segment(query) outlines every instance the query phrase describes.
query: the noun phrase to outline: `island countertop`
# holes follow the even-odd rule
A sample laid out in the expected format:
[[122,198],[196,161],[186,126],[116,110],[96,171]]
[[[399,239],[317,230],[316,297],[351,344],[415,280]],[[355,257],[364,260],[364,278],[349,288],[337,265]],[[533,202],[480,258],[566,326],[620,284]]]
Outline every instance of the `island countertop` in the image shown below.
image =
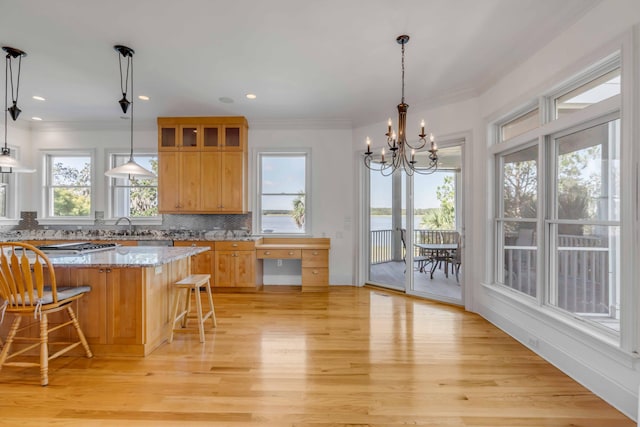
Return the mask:
[[192,256],[210,249],[208,246],[187,246],[183,247],[163,246],[119,246],[115,248],[107,250],[82,254],[66,254],[46,253],[52,264],[57,267],[92,267],[105,268],[128,267],[154,267],[163,265],[178,260]]

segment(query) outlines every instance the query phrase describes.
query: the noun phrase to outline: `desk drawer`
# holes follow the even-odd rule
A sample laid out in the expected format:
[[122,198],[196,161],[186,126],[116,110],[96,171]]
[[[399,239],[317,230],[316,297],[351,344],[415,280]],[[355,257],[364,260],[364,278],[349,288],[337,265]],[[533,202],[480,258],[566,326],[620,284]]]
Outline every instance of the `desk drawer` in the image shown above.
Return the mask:
[[329,272],[328,268],[324,268],[302,267],[302,287],[307,286],[328,285],[329,277]]
[[256,251],[257,259],[301,259],[301,249],[261,249]]
[[254,250],[256,244],[252,241],[215,241],[215,251],[247,251]]
[[324,249],[303,249],[302,252],[302,267],[321,267],[325,268],[328,267],[328,250]]

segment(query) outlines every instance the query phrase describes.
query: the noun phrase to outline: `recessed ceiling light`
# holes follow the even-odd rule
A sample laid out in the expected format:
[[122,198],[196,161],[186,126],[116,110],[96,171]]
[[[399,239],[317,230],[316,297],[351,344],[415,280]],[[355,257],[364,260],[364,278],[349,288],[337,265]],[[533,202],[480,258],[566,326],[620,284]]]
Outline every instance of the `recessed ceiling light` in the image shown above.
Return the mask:
[[256,95],[252,93],[248,93],[247,95],[246,93],[246,98],[248,99],[252,99],[252,100],[257,98],[257,96]]
[[47,100],[44,97],[35,95],[31,97],[35,100],[44,101]]
[[149,101],[147,100],[151,99],[147,96],[145,95],[140,95],[137,97],[141,100]]
[[232,98],[228,97],[220,97],[219,100],[220,102],[229,104],[234,102],[234,100]]
[[37,121],[42,121],[42,118],[38,117],[34,117],[36,116],[32,117],[32,120]]

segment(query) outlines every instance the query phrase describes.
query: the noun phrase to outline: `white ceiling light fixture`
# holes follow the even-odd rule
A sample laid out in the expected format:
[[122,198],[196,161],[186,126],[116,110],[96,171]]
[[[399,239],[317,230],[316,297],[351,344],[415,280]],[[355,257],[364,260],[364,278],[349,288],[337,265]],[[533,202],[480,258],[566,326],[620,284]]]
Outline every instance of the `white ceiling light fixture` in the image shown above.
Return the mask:
[[33,98],[32,99],[40,101],[44,101],[47,99],[41,96],[35,95],[31,97]]
[[[136,163],[133,154],[133,103],[126,99],[128,85],[130,80],[131,93],[133,93],[133,56],[134,52],[131,48],[121,45],[117,45],[113,47],[119,54],[121,86],[123,90],[123,97],[119,102],[122,109],[125,114],[129,106],[131,106],[130,121],[130,158],[128,162],[122,165],[109,170],[105,172],[106,176],[114,178],[125,178],[130,180],[136,177],[156,177],[154,173]],[[122,61],[123,57],[127,63],[126,80],[123,85]]]
[[[32,173],[36,170],[28,168],[18,162],[15,158],[11,157],[7,142],[8,113],[10,113],[13,120],[17,119],[21,111],[17,105],[21,64],[21,58],[27,55],[24,51],[10,47],[6,46],[2,48],[6,53],[5,88],[4,143],[0,155],[0,173]],[[18,73],[14,93],[14,85],[12,60],[18,57]],[[12,106],[8,108],[8,85],[9,79],[11,80]]]
[[256,95],[252,93],[248,93],[247,95],[246,93],[246,98],[252,100],[256,99],[257,97]]
[[[405,52],[405,46],[411,38],[407,35],[401,35],[396,38],[397,43],[402,46],[402,92],[401,103],[397,105],[399,115],[397,135],[393,129],[391,118],[388,122],[387,133],[385,134],[388,148],[387,159],[385,159],[385,149],[383,148],[380,155],[375,155],[371,152],[370,139],[366,137],[367,150],[364,157],[365,166],[372,170],[379,171],[385,176],[389,176],[397,170],[403,170],[407,175],[420,174],[429,174],[437,171],[438,163],[437,146],[434,140],[433,134],[430,134],[430,145],[427,144],[424,119],[421,123],[421,128],[418,141],[412,145],[406,138],[406,116],[409,105],[405,103],[405,68],[404,64]],[[416,161],[416,152],[424,149],[429,153],[425,161],[420,162],[420,155]]]

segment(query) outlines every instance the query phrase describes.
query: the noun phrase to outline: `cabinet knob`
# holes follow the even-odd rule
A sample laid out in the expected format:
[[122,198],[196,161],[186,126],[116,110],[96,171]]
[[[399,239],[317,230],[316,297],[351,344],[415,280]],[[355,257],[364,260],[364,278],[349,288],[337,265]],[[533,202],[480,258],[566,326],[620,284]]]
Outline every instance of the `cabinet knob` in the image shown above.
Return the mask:
[[194,243],[192,243],[191,246],[194,247],[197,245]]
[[317,270],[313,270],[312,272],[315,276],[316,274],[317,276],[318,272]]
[[292,255],[295,253],[292,251],[291,251],[287,254]]
[[232,246],[234,247],[238,247],[238,244],[237,243],[233,243]]
[[106,273],[111,273],[111,269],[106,269]]
[[318,255],[318,251],[313,251],[312,254],[314,255]]
[[99,273],[103,273],[105,271],[103,269],[99,269],[98,271]]
[[264,253],[265,255],[269,255],[272,253],[269,251],[265,251]]

